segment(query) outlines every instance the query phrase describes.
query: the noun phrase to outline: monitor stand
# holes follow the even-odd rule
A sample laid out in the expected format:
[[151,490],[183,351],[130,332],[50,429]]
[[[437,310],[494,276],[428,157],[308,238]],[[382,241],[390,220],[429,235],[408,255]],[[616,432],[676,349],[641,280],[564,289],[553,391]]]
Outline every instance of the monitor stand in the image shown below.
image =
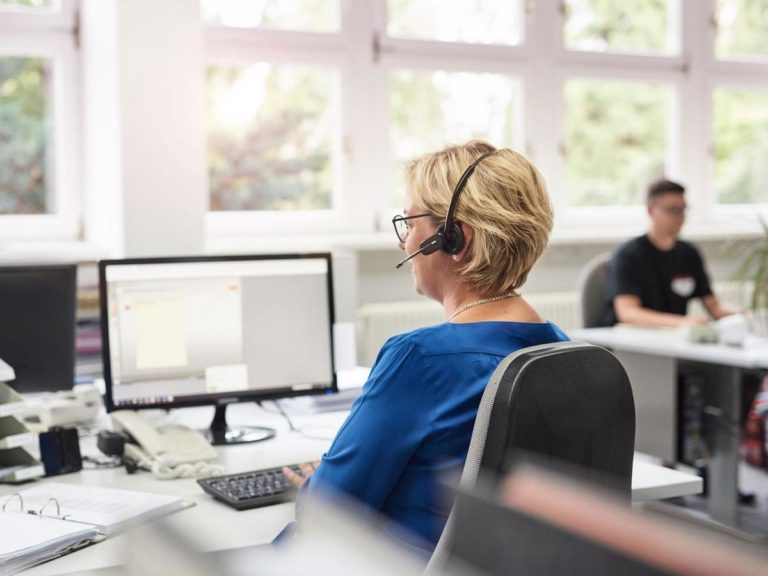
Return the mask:
[[228,427],[226,420],[226,412],[227,404],[216,406],[215,413],[211,424],[205,435],[212,445],[217,445],[236,444],[262,441],[274,437],[276,433],[274,429],[266,427]]

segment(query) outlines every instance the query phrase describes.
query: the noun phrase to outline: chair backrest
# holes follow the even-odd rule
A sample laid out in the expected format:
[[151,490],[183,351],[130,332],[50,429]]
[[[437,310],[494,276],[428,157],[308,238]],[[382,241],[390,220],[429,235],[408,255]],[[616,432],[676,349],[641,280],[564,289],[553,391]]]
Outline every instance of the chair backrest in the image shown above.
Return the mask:
[[611,257],[610,253],[601,253],[587,262],[580,275],[579,288],[581,297],[582,327],[587,328],[601,326],[606,304],[607,267]]
[[[481,399],[460,483],[463,488],[474,488],[481,473],[497,475],[505,473],[511,464],[510,455],[515,450],[525,450],[554,463],[563,462],[578,466],[589,473],[589,479],[610,486],[629,501],[631,497],[631,486],[635,425],[634,399],[626,372],[613,354],[601,347],[579,342],[560,342],[522,349],[506,357],[494,372]],[[430,562],[428,571],[439,567],[450,547],[453,529],[452,512]]]

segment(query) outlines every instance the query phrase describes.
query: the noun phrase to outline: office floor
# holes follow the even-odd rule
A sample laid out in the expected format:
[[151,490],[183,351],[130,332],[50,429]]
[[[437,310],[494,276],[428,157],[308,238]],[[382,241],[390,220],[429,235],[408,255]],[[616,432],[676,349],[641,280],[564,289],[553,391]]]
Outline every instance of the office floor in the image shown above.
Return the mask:
[[652,506],[653,511],[674,516],[690,522],[727,539],[745,542],[753,545],[762,552],[768,553],[768,469],[759,469],[741,462],[739,469],[740,488],[743,492],[755,494],[754,504],[743,504],[739,506],[740,525],[738,530],[723,526],[717,526],[710,523],[707,511],[707,499],[702,496],[692,496],[670,499],[658,506]]

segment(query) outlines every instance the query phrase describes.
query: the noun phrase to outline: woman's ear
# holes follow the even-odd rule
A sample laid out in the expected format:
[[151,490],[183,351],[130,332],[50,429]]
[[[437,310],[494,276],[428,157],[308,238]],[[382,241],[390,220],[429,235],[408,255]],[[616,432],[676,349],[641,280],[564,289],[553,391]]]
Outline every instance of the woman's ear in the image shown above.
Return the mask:
[[459,262],[463,260],[468,249],[472,242],[474,233],[472,228],[464,222],[458,222],[457,224],[460,226],[464,237],[464,241],[463,245],[461,249],[457,254],[453,255],[453,260]]

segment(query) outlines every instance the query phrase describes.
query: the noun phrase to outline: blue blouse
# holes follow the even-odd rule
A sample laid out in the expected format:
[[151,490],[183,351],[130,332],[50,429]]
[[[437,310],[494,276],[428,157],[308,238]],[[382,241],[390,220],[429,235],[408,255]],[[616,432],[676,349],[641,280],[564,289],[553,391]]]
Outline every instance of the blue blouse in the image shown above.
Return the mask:
[[420,329],[390,338],[382,348],[360,395],[317,470],[302,490],[312,492],[327,487],[349,496],[378,511],[422,541],[419,545],[429,552],[435,547],[444,526],[449,508],[442,501],[438,483],[443,476],[460,471],[466,458],[474,422],[482,394],[491,375],[503,358],[520,348],[569,339],[560,329],[551,323],[495,322],[445,323]]

